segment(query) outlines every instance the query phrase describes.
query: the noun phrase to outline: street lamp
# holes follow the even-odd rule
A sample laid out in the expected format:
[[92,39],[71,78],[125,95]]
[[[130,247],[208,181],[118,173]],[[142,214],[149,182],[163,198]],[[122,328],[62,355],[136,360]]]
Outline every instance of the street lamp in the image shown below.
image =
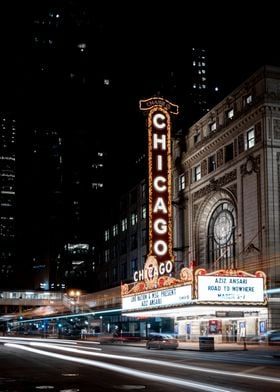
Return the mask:
[[75,290],[73,289],[69,291],[69,295],[72,299],[73,297],[73,302],[70,303],[74,305],[74,313],[77,313],[78,312],[79,304],[79,298],[81,294],[82,293],[78,290]]
[[100,318],[100,332],[102,335],[103,331],[103,316],[98,317]]

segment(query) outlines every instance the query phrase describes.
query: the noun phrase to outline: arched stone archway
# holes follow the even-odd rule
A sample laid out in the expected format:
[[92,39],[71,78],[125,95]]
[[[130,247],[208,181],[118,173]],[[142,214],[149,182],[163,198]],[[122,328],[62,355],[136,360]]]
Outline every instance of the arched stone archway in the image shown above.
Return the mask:
[[198,209],[195,216],[194,223],[193,232],[195,236],[194,240],[195,252],[195,258],[198,265],[206,267],[204,268],[209,268],[208,261],[208,229],[210,220],[213,213],[218,206],[223,203],[230,203],[234,207],[235,211],[235,224],[237,227],[237,216],[236,201],[233,195],[230,191],[223,189],[210,193],[201,204]]

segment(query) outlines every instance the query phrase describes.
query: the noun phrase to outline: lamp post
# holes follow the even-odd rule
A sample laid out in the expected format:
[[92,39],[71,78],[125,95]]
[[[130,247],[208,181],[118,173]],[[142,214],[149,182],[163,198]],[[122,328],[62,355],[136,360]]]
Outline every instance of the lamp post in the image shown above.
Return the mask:
[[69,295],[72,299],[73,297],[73,302],[70,303],[74,305],[73,307],[74,313],[78,313],[79,307],[79,298],[81,294],[82,293],[78,290],[70,290]]
[[98,317],[100,318],[100,332],[102,335],[103,331],[103,316]]

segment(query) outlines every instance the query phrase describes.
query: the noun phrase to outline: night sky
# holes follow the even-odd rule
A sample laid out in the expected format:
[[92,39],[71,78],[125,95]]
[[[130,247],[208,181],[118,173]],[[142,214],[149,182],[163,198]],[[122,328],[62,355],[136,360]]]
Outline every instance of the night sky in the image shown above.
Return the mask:
[[[28,84],[33,77],[31,49],[32,29],[32,20],[38,11],[48,4],[70,6],[78,12],[85,4],[87,8],[87,16],[91,22],[84,33],[89,42],[89,59],[87,71],[92,79],[107,72],[111,79],[111,91],[109,101],[108,95],[98,96],[98,103],[104,107],[102,117],[111,116],[118,125],[118,131],[113,127],[100,131],[109,133],[113,140],[123,146],[134,131],[135,148],[144,139],[141,128],[145,126],[138,108],[139,99],[146,98],[157,93],[155,78],[160,85],[161,75],[166,75],[166,70],[174,70],[182,75],[190,62],[187,54],[192,46],[201,46],[209,49],[209,78],[212,82],[212,87],[217,84],[220,89],[222,98],[228,94],[261,66],[265,64],[280,65],[280,53],[277,28],[272,11],[254,9],[254,14],[236,8],[227,10],[215,10],[214,2],[208,9],[193,6],[192,10],[184,7],[181,1],[173,2],[169,8],[164,7],[160,9],[151,7],[151,2],[126,5],[120,3],[109,6],[106,2],[97,7],[90,0],[33,0],[25,2],[17,0],[1,2],[1,23],[0,102],[2,110],[20,107],[31,94]],[[90,86],[87,90],[71,98],[71,105],[76,106],[85,104],[84,108],[85,118],[91,119],[93,110],[100,111],[96,105],[94,88]],[[62,87],[60,92],[61,96],[56,92],[49,100],[50,111],[59,111],[67,100],[69,92]],[[57,68],[65,66],[63,55],[62,60],[57,62]],[[65,40],[72,34],[68,29]],[[181,104],[182,97],[178,98],[177,104]],[[105,125],[100,119],[100,129]],[[189,77],[186,70],[185,81]],[[184,113],[184,106],[179,109]]]
[[[208,6],[193,5],[191,10],[180,1],[171,2],[170,7],[152,8],[153,2],[144,2],[133,4],[126,4],[110,5],[105,2],[97,7],[91,0],[31,0],[26,2],[18,0],[1,1],[0,12],[1,29],[0,34],[1,53],[0,72],[0,87],[3,92],[14,98],[11,88],[16,88],[24,77],[28,47],[32,36],[31,32],[34,9],[38,10],[48,4],[75,4],[78,11],[84,5],[88,5],[88,13],[96,25],[89,27],[87,34],[92,38],[92,49],[91,63],[93,73],[106,70],[114,74],[113,86],[115,96],[125,101],[122,107],[126,106],[128,111],[137,111],[135,100],[149,92],[149,78],[153,79],[155,74],[162,69],[179,70],[186,68],[187,58],[187,48],[194,46],[209,48],[210,79],[217,81],[226,95],[247,77],[265,63],[280,65],[280,54],[278,25],[272,9],[254,7],[253,13],[240,8],[236,4],[228,9],[215,9],[215,1]],[[6,105],[6,101],[1,93],[1,99]],[[21,94],[29,94],[26,89]],[[95,43],[93,37],[97,38]]]
[[[80,145],[90,154],[96,148],[95,141],[100,137],[113,158],[109,174],[110,182],[108,196],[118,201],[116,191],[124,192],[119,183],[129,189],[128,176],[136,183],[131,163],[146,150],[146,128],[144,115],[139,111],[139,100],[148,98],[159,93],[179,105],[182,126],[189,121],[185,99],[186,86],[190,80],[190,55],[192,47],[202,47],[208,49],[209,80],[211,89],[218,85],[221,100],[264,64],[280,65],[279,36],[277,14],[273,9],[257,8],[254,2],[254,9],[246,13],[243,8],[238,10],[236,3],[219,3],[219,8],[211,1],[207,10],[201,2],[191,5],[180,0],[169,4],[149,1],[101,3],[91,0],[4,0],[0,4],[0,111],[16,113],[18,118],[17,151],[19,194],[17,206],[22,213],[21,226],[22,243],[30,242],[29,233],[24,224],[29,220],[29,209],[25,207],[27,202],[33,217],[37,218],[32,197],[36,199],[36,193],[26,192],[32,186],[37,191],[37,183],[44,186],[44,176],[39,173],[39,179],[32,177],[32,143],[35,129],[57,129],[62,133],[69,156],[76,156]],[[51,48],[34,47],[34,34],[44,31],[44,26],[34,23],[40,15],[49,15],[46,11],[51,5],[67,9],[67,22],[59,32],[59,44]],[[38,197],[38,210],[46,212],[45,221],[49,218],[50,226],[45,226],[41,218],[31,220],[29,231],[37,233],[37,224],[52,237],[54,225],[60,234],[68,238],[65,233],[60,233],[59,219],[53,223],[51,214],[47,216],[47,206],[52,206],[52,201],[42,189]],[[89,228],[87,235],[92,235],[92,219],[86,210],[84,223],[80,235]],[[87,56],[79,56],[77,45],[84,40],[87,44]],[[66,176],[63,197],[72,197],[67,187],[71,182]],[[170,70],[176,74],[176,89],[170,78]],[[67,203],[61,203],[65,208],[64,214],[69,218]],[[107,76],[110,81],[108,88],[102,83]],[[38,236],[44,240],[48,237],[38,231]],[[69,158],[70,163],[69,176],[74,173]],[[48,245],[42,244],[43,252]],[[26,247],[25,252],[34,251]],[[71,24],[77,22],[74,30]],[[74,162],[79,169],[80,162]],[[46,27],[48,39],[50,31]],[[88,11],[83,12],[84,5]]]

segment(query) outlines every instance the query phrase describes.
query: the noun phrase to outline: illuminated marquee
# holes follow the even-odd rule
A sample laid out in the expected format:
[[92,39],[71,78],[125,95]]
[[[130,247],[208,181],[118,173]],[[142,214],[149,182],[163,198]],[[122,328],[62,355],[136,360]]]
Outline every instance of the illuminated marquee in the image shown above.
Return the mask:
[[207,274],[205,269],[199,269],[195,272],[196,290],[195,290],[198,303],[230,303],[228,302],[243,304],[266,304],[266,299],[264,295],[266,282],[266,276],[264,272],[258,270],[255,275],[239,270],[220,270]]
[[158,308],[174,306],[180,306],[186,305],[191,303],[192,295],[192,285],[186,285],[179,287],[171,287],[167,289],[144,292],[134,295],[130,296],[126,296],[122,298],[122,309],[126,311],[145,310],[154,308]]
[[[147,100],[140,101],[140,109],[148,112],[148,116],[147,120],[148,126],[148,188],[149,196],[148,200],[149,238],[149,249],[145,270],[134,273],[134,280],[137,281],[143,279],[156,280],[158,276],[166,273],[170,273],[173,267],[174,258],[172,250],[172,219],[171,196],[171,124],[170,113],[178,114],[178,106],[173,104],[168,101],[158,97],[154,97]],[[152,269],[147,264],[152,265]],[[155,266],[155,259],[157,264]]]

